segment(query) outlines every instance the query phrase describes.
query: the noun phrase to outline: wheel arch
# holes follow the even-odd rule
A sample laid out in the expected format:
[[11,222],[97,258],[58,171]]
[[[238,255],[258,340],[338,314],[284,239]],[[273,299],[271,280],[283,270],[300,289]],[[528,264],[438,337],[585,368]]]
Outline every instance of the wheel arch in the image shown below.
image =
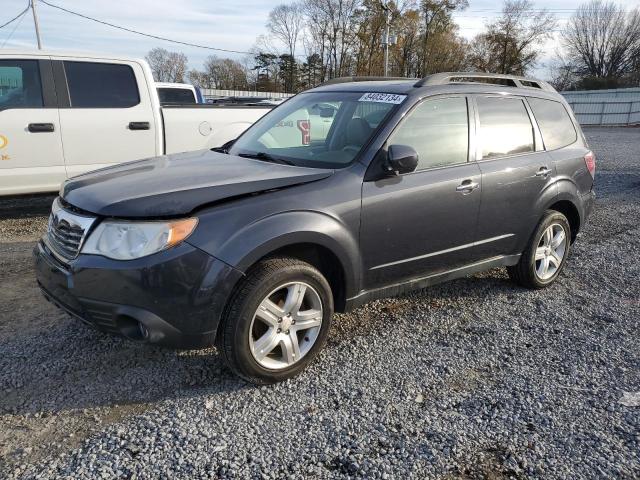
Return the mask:
[[299,259],[313,265],[328,279],[333,292],[336,311],[344,311],[346,304],[346,299],[354,295],[358,291],[360,278],[361,266],[358,243],[347,227],[331,216],[317,212],[297,211],[284,213],[261,219],[238,232],[226,241],[216,253],[217,257],[244,273],[261,260],[275,256],[286,256]]

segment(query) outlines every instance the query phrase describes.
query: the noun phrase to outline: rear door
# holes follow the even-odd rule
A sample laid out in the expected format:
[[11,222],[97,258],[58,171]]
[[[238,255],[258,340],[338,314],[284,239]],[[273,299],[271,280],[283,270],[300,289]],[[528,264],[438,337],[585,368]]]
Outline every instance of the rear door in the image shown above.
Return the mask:
[[362,190],[361,246],[365,271],[365,288],[370,289],[456,268],[473,262],[475,258],[473,245],[481,194],[481,177],[478,165],[469,155],[471,139],[468,102],[465,96],[429,97],[408,113],[390,136],[386,145],[409,145],[418,152],[419,162],[417,170],[411,173],[365,182]]
[[555,167],[552,160],[544,149],[539,132],[526,103],[522,97],[498,95],[477,95],[475,99],[477,128],[476,157],[482,173],[482,199],[478,222],[477,247],[481,255],[486,258],[506,254],[518,254],[520,247],[529,237],[539,220],[538,202],[546,190],[554,188]]
[[60,126],[50,62],[48,58],[32,59],[16,58],[0,55],[0,195],[50,191],[56,191],[66,175],[64,164],[60,130]]
[[156,130],[151,97],[145,81],[144,70],[139,64],[133,62],[99,61],[66,59],[54,62],[58,91],[65,91],[66,106],[61,104],[60,115],[66,168],[70,177],[88,171],[118,163],[154,156],[161,153],[157,151]]

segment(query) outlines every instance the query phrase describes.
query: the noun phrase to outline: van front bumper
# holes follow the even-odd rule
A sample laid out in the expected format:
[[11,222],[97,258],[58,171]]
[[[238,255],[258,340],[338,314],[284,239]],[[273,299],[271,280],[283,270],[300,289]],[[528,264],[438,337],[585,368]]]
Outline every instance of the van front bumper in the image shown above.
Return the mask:
[[242,276],[241,272],[185,242],[168,250],[135,260],[121,261],[94,255],[81,255],[68,263],[61,263],[41,239],[33,250],[38,284],[45,298],[74,317],[102,331],[118,334],[134,340],[178,348],[202,348],[213,344],[224,307],[236,283]]

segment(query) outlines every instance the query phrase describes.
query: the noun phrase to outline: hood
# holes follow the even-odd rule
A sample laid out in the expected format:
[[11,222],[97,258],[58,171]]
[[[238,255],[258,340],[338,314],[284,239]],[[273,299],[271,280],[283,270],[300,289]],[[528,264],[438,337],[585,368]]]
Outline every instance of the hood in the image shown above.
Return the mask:
[[282,165],[210,151],[199,151],[152,158],[128,163],[95,171],[75,177],[64,183],[61,194],[64,200],[77,208],[100,215],[118,217],[152,217],[173,216],[187,214],[202,205],[257,192],[291,186],[325,178],[333,174],[331,170]]

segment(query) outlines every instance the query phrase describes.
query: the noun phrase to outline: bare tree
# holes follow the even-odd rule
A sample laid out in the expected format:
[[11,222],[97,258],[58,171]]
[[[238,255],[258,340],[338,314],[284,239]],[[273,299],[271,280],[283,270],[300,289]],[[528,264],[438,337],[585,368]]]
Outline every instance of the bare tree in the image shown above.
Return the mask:
[[636,74],[640,64],[640,12],[637,8],[626,13],[623,6],[617,6],[613,3],[605,3],[600,0],[595,0],[587,4],[581,5],[568,22],[562,33],[562,38],[567,54],[567,61],[574,65],[578,75],[604,79],[615,79]]
[[300,4],[294,3],[289,5],[283,4],[277,6],[270,12],[267,24],[267,28],[271,34],[287,48],[288,58],[293,60],[285,63],[286,69],[284,73],[285,80],[285,90],[292,92],[295,88],[296,67],[295,56],[296,47],[298,43],[298,38],[301,32],[303,25],[303,12]]
[[267,25],[267,30],[287,48],[287,52],[291,57],[295,57],[295,53],[301,31],[303,27],[303,13],[300,4],[294,3],[289,5],[284,4],[276,6],[270,13]]
[[162,48],[153,48],[145,57],[151,68],[155,81],[162,82],[184,82],[187,68],[188,60],[187,56],[181,53],[175,52],[170,52]]
[[533,4],[530,0],[506,0],[504,4],[501,17],[494,22],[487,25],[487,32],[480,34],[474,39],[471,46],[470,61],[472,67],[478,70],[510,74],[524,74],[535,65],[540,53],[537,48],[544,40],[549,39],[557,25],[555,17],[544,9],[535,11]]
[[215,56],[209,56],[205,61],[205,65],[204,75],[208,84],[209,88],[228,89],[244,89],[248,88],[248,84],[247,73],[244,67],[240,62],[226,58],[221,59]]

